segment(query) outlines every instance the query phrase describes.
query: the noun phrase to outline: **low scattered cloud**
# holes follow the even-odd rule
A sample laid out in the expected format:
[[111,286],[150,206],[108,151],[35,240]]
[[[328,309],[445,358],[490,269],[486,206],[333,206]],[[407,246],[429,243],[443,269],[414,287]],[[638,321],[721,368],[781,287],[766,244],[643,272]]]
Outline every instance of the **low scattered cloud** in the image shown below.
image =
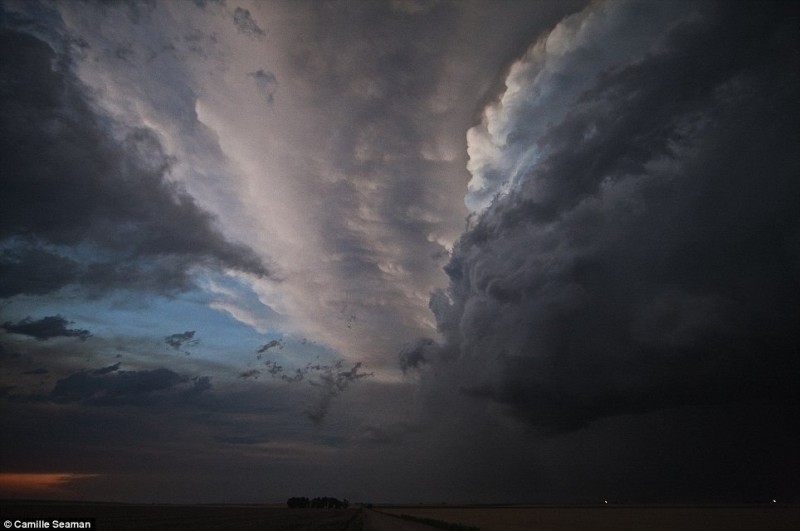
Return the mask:
[[284,344],[279,340],[272,340],[262,345],[262,346],[257,349],[258,359],[260,359],[262,354],[268,351],[273,348],[284,349]]
[[262,39],[266,36],[265,30],[261,29],[251,14],[249,10],[237,6],[233,13],[233,22],[239,32],[255,38]]
[[273,73],[262,69],[257,71],[248,73],[248,76],[252,78],[255,82],[257,87],[264,96],[268,104],[272,105],[274,101],[274,98],[278,88],[278,83],[277,79]]
[[73,322],[69,321],[59,314],[54,316],[49,316],[36,320],[31,317],[27,317],[16,323],[6,322],[2,324],[2,328],[10,333],[25,335],[36,339],[42,341],[58,337],[75,337],[81,340],[85,340],[92,336],[91,332],[85,329],[80,329],[68,328]]
[[195,330],[172,334],[164,338],[164,343],[174,350],[177,351],[181,351],[188,355],[190,354],[189,348],[197,346],[200,342],[200,340],[195,338]]
[[362,363],[357,361],[349,370],[342,370],[344,363],[340,360],[331,365],[320,368],[316,378],[309,380],[309,384],[319,389],[318,401],[305,411],[306,416],[316,424],[321,424],[328,414],[333,399],[345,390],[349,385],[362,379],[370,377],[374,374],[361,371]]
[[304,380],[317,389],[317,399],[304,412],[307,417],[316,424],[322,424],[329,411],[333,399],[347,389],[350,384],[369,377],[373,376],[373,372],[363,372],[361,362],[354,363],[348,370],[344,370],[345,360],[337,360],[330,364],[309,363],[302,367],[287,373],[282,366],[273,361],[265,361],[269,374],[274,378],[278,378],[289,383],[298,383]]

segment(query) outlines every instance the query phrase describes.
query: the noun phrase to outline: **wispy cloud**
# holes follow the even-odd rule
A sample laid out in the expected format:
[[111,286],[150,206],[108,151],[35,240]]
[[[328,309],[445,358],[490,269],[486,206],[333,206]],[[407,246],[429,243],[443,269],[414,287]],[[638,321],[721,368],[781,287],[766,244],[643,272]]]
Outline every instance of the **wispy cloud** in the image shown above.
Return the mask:
[[372,377],[374,373],[362,371],[362,362],[354,363],[349,369],[344,370],[345,360],[337,360],[330,364],[309,363],[302,367],[288,372],[280,365],[273,361],[266,361],[267,371],[273,378],[278,378],[289,383],[298,383],[305,380],[319,391],[315,403],[305,410],[305,415],[316,424],[321,424],[328,414],[333,399],[347,389],[349,385],[362,379]]

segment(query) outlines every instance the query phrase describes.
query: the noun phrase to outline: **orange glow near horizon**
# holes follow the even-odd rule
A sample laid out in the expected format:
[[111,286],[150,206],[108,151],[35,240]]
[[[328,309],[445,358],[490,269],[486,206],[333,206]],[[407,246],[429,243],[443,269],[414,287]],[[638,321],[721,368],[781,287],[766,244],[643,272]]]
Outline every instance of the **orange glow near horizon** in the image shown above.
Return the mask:
[[99,476],[99,474],[55,473],[10,473],[0,472],[0,495],[37,495],[60,494],[68,493],[69,489],[65,488],[75,480]]

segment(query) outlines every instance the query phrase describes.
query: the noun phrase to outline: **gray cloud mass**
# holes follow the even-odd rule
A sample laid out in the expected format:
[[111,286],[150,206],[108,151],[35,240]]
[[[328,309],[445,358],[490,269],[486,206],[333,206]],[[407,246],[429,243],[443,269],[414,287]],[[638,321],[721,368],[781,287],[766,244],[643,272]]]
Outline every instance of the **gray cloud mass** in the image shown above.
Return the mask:
[[[423,371],[428,387],[450,385],[464,393],[504,405],[515,416],[535,426],[571,430],[603,417],[680,406],[738,403],[796,403],[800,314],[797,303],[800,292],[800,220],[796,206],[800,185],[796,146],[800,145],[796,32],[780,13],[784,5],[703,5],[699,15],[666,30],[659,44],[634,62],[617,64],[598,75],[560,122],[550,124],[534,137],[524,120],[507,124],[513,142],[547,146],[547,156],[520,171],[525,176],[519,187],[497,197],[456,244],[446,269],[451,285],[430,300],[444,339],[436,357],[407,353],[401,363],[411,367],[427,360],[437,369],[438,379]],[[609,9],[624,11],[637,5],[620,3]]]
[[36,339],[42,341],[56,337],[74,337],[85,340],[92,335],[91,332],[85,329],[76,329],[66,328],[72,323],[59,314],[54,316],[47,316],[37,320],[28,317],[16,323],[6,322],[1,325],[4,330],[11,333],[25,335]]
[[78,402],[89,405],[117,406],[122,405],[151,405],[163,394],[173,395],[177,392],[186,395],[196,395],[211,388],[208,376],[195,380],[188,389],[179,387],[187,383],[188,378],[166,368],[132,371],[119,371],[119,363],[111,366],[76,373],[57,381],[50,395],[51,400],[61,403]]
[[[268,274],[262,262],[249,248],[226,241],[215,225],[215,219],[199,208],[191,197],[168,179],[170,163],[154,131],[140,128],[128,130],[120,141],[109,135],[112,124],[93,107],[85,89],[71,72],[69,61],[56,55],[46,43],[28,34],[3,30],[2,39],[2,111],[4,118],[0,131],[4,192],[0,198],[0,241],[4,247],[0,253],[0,271],[4,272],[0,295],[43,294],[74,283],[99,291],[122,288],[172,293],[192,286],[188,273],[193,267],[230,268],[258,275]],[[83,246],[82,252],[66,251],[66,247]]]

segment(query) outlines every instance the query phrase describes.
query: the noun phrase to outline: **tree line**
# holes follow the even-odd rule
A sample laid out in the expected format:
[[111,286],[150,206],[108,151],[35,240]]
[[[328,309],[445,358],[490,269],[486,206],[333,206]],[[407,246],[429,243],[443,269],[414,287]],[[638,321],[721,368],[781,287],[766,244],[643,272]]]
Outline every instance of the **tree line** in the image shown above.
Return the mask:
[[317,497],[310,499],[307,497],[292,497],[287,500],[287,506],[290,508],[315,508],[338,509],[345,509],[349,507],[350,502],[346,499],[340,501],[336,498],[328,497]]

